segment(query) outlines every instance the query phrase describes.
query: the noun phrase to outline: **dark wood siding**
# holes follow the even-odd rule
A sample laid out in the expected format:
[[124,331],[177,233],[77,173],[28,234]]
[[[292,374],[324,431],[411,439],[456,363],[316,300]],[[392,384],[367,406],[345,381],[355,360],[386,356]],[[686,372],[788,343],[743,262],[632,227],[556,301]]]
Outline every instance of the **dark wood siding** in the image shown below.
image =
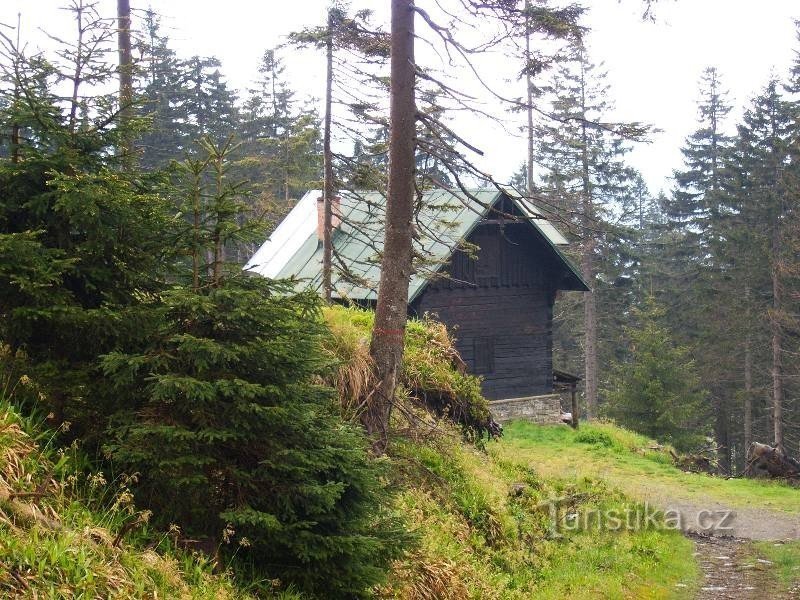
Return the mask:
[[496,224],[480,225],[466,241],[479,247],[477,253],[456,252],[449,267],[451,278],[431,282],[414,304],[416,313],[433,313],[454,331],[457,347],[471,372],[484,376],[484,394],[490,399],[504,399],[552,392],[552,315],[555,269],[545,244],[529,224],[518,223],[501,226]]

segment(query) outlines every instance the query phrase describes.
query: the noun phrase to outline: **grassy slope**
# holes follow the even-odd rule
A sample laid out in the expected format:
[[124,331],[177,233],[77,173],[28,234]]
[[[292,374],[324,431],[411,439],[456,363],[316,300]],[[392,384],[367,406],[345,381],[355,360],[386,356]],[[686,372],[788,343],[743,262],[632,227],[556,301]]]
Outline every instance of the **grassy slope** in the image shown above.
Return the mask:
[[542,477],[532,469],[500,456],[496,446],[488,455],[453,443],[440,446],[406,443],[395,445],[396,462],[409,468],[399,502],[421,537],[419,547],[404,561],[398,564],[382,596],[408,599],[459,598],[521,599],[526,598],[617,598],[646,599],[682,597],[697,584],[698,571],[692,556],[692,543],[673,531],[608,532],[592,530],[553,536],[547,509],[543,504],[548,498],[570,496],[576,498],[575,508],[579,510],[595,507],[622,509],[632,505],[624,496],[599,482],[569,478]]
[[653,444],[643,437],[608,424],[599,424],[583,427],[577,432],[562,426],[542,427],[516,421],[506,428],[503,442],[495,447],[494,454],[498,457],[525,465],[530,465],[543,475],[601,478],[610,485],[639,500],[651,500],[675,498],[699,502],[708,501],[729,504],[734,507],[768,508],[794,514],[800,513],[800,490],[778,483],[741,479],[726,479],[699,474],[687,473],[675,468],[667,454],[647,449]]
[[[74,467],[74,453],[50,451],[48,441],[53,438],[30,421],[23,419],[7,404],[0,403],[0,597],[31,598],[190,598],[214,600],[250,597],[226,575],[213,575],[211,565],[199,557],[162,550],[168,545],[167,537],[155,538],[146,534],[146,524],[142,523],[117,540],[117,534],[121,527],[142,517],[129,503],[130,499],[124,484],[108,485],[99,474],[83,479]],[[32,508],[40,518],[27,518],[25,507]],[[32,495],[9,498],[9,493]]]
[[[397,439],[392,446],[398,509],[405,513],[420,542],[396,566],[377,596],[405,600],[563,598],[624,598],[637,599],[684,598],[697,586],[699,571],[692,557],[692,543],[673,531],[610,532],[593,529],[554,534],[546,501],[553,497],[570,498],[570,511],[631,508],[653,488],[666,495],[679,487],[683,495],[714,496],[744,504],[755,502],[788,511],[800,511],[793,489],[753,482],[720,480],[680,473],[663,453],[649,451],[647,439],[610,426],[585,427],[578,434],[565,427],[542,427],[517,422],[509,426],[502,441],[487,444],[488,453],[462,444],[456,431],[425,440]],[[116,532],[139,517],[126,498],[124,484],[73,477],[76,470],[68,456],[51,451],[46,436],[0,401],[0,491],[32,492],[49,479],[45,495],[24,500],[61,524],[57,530],[16,518],[5,501],[0,498],[0,596],[108,598],[248,598],[247,592],[226,574],[214,575],[208,562],[170,550],[167,536],[155,537],[139,524],[115,546]],[[410,337],[411,385],[470,400],[466,406],[478,415],[484,407],[474,399],[474,382],[454,369],[447,336],[427,323],[416,323]],[[338,384],[347,413],[347,399],[357,398],[369,382],[365,334],[372,322],[359,311],[328,311],[340,347],[329,349],[345,363]],[[780,573],[794,573],[794,546],[762,548],[761,552],[783,566]],[[279,596],[288,600],[300,597],[286,592]]]
[[795,592],[800,591],[800,541],[784,543],[760,542],[755,543],[757,558],[770,561],[774,566],[773,572],[781,588],[785,591],[791,590]]
[[[399,495],[397,504],[419,536],[419,545],[397,564],[379,595],[410,600],[484,598],[671,598],[679,584],[694,586],[698,576],[690,542],[675,532],[644,531],[625,533],[585,531],[554,538],[547,507],[543,503],[550,497],[573,497],[577,509],[628,507],[631,501],[599,482],[540,471],[536,463],[532,468],[499,453],[509,442],[491,443],[489,454],[459,443],[459,434],[414,442],[400,438],[390,445]],[[450,399],[451,407],[468,415],[467,423],[479,423],[487,405],[480,396],[478,380],[459,373],[452,341],[442,326],[430,321],[411,321],[408,330],[403,383],[407,391],[416,390],[421,397]],[[366,311],[333,307],[325,310],[325,317],[334,334],[328,352],[342,363],[333,382],[339,390],[345,416],[371,388],[368,343],[373,314]]]

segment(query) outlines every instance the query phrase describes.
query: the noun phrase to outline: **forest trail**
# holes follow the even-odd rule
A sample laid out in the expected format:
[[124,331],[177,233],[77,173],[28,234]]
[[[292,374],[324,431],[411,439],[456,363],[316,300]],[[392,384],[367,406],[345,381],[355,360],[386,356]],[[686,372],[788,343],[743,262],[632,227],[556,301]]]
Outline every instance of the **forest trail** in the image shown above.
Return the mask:
[[663,509],[675,511],[681,515],[681,523],[686,535],[695,542],[694,556],[702,572],[702,578],[696,600],[777,600],[800,599],[800,584],[788,589],[780,585],[774,562],[763,558],[754,542],[770,542],[777,546],[784,542],[800,539],[800,518],[769,510],[749,509],[733,509],[717,504],[700,506],[692,503],[681,502],[673,498],[663,504]]
[[741,539],[755,541],[783,541],[800,540],[800,515],[795,515],[780,511],[750,507],[745,508],[717,502],[710,498],[702,502],[690,501],[677,495],[666,497],[655,494],[645,494],[640,498],[667,513],[680,514],[681,529],[686,532],[707,536]]
[[[800,599],[800,490],[776,483],[743,479],[729,479],[681,471],[643,439],[617,429],[600,425],[575,431],[559,427],[540,427],[514,422],[507,429],[497,453],[505,459],[528,465],[540,474],[572,480],[587,478],[598,482],[671,517],[673,529],[679,527],[695,545],[694,556],[702,575],[694,594],[687,582],[678,584],[675,598],[706,600],[771,600]],[[686,585],[685,596],[680,590]]]
[[774,566],[773,562],[759,557],[749,540],[734,538],[688,534],[695,542],[696,550],[694,555],[702,571],[702,579],[696,600],[791,600],[800,598],[800,586],[789,589],[782,589],[773,573]]

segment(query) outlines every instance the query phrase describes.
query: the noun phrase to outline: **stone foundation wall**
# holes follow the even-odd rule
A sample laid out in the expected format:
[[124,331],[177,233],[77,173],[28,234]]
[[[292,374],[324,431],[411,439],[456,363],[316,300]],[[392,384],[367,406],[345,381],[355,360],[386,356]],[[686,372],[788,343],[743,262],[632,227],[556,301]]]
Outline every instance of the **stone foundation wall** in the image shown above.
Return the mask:
[[540,424],[557,424],[561,422],[561,396],[557,393],[548,395],[489,401],[489,408],[495,420],[501,423],[515,419],[521,419]]

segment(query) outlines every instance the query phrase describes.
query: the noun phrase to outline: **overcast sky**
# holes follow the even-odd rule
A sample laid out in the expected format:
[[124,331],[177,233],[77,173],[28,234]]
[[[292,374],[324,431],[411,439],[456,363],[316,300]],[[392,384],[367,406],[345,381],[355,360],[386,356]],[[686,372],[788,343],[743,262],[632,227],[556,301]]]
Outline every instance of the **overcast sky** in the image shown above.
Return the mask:
[[[660,0],[657,5],[655,22],[641,21],[642,5],[640,0],[589,0],[590,13],[584,23],[592,29],[588,39],[592,60],[604,62],[619,120],[647,122],[662,130],[649,145],[641,145],[631,154],[631,162],[642,171],[653,192],[670,187],[669,176],[681,164],[680,147],[686,135],[695,130],[697,114],[696,103],[699,76],[706,66],[717,66],[736,108],[728,125],[732,128],[750,98],[763,87],[771,72],[783,77],[793,61],[797,47],[794,20],[800,18],[800,3],[796,0]],[[134,11],[151,5],[164,16],[163,23],[179,55],[214,55],[221,59],[224,73],[233,88],[245,89],[254,76],[262,51],[281,42],[286,32],[324,22],[327,0],[173,0],[157,2],[130,0]],[[45,44],[39,29],[63,33],[68,25],[59,0],[0,0],[0,23],[15,24],[18,12],[22,13],[22,37],[34,45]],[[525,155],[525,141],[484,122],[476,122],[471,131],[488,155],[482,164],[501,180],[517,170]],[[299,93],[321,97],[322,60],[307,55],[286,60],[292,85]],[[378,22],[387,18],[389,0],[352,0],[352,6],[374,8]],[[114,15],[115,0],[98,0],[104,13]],[[432,0],[417,0],[421,7]]]

